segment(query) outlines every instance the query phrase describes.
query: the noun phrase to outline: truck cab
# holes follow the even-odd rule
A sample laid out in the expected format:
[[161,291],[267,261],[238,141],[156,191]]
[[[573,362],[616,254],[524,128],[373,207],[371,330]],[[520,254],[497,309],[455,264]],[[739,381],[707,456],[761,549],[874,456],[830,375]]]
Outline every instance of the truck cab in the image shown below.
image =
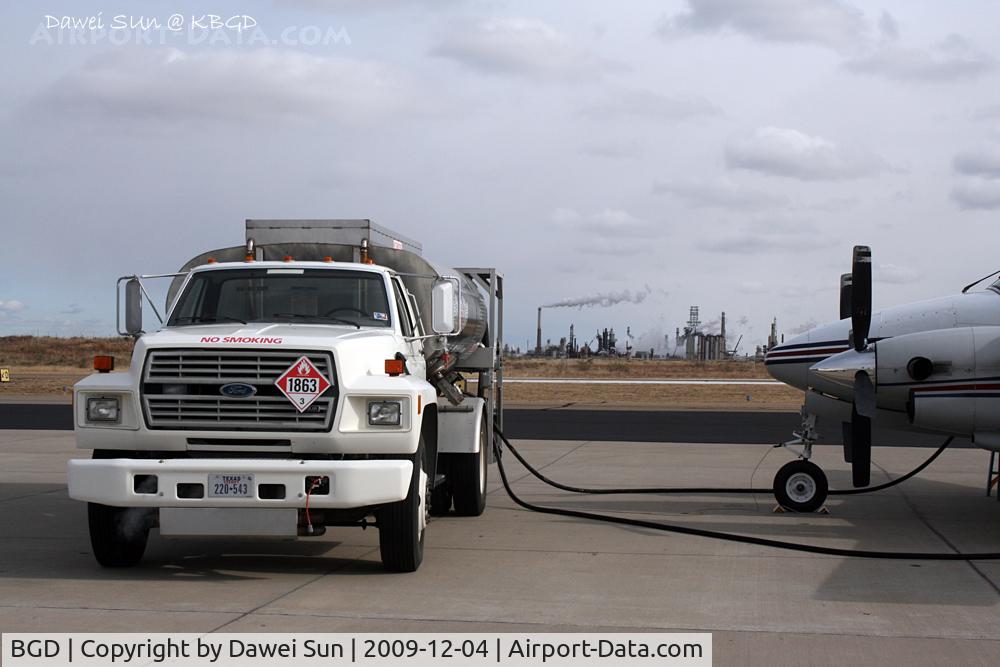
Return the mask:
[[[200,254],[175,275],[161,327],[144,333],[140,308],[149,295],[140,276],[124,278],[126,334],[136,338],[128,370],[96,373],[74,386],[76,446],[94,453],[69,462],[68,481],[70,497],[87,502],[91,542],[97,561],[110,567],[139,563],[152,528],[167,537],[243,537],[289,539],[322,535],[328,526],[376,526],[383,564],[390,571],[414,571],[421,563],[428,516],[450,512],[473,516],[483,513],[493,427],[502,417],[500,344],[502,279],[493,269],[418,273],[393,269],[418,263],[413,248],[401,249],[395,235],[366,221],[268,221],[268,227],[249,224],[247,245]],[[313,233],[309,249],[284,240]],[[464,379],[475,372],[478,392],[468,393]],[[484,318],[484,326],[470,326],[469,316]]]

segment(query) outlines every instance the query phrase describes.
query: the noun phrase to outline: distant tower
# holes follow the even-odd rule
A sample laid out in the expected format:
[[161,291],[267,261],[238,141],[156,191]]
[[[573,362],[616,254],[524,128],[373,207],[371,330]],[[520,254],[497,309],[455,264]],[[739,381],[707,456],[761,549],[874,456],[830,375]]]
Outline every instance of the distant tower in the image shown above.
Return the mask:
[[724,311],[721,313],[720,336],[720,344],[721,348],[720,352],[721,354],[720,358],[725,357],[726,353],[726,315]]
[[537,331],[536,354],[541,355],[542,353],[542,334],[541,321],[542,309],[543,308],[539,307],[537,317]]
[[687,326],[691,329],[692,333],[697,331],[700,327],[701,323],[699,319],[699,306],[691,306],[689,310],[689,319]]
[[767,349],[770,349],[774,347],[778,344],[778,339],[776,325],[776,317],[772,320],[768,342]]

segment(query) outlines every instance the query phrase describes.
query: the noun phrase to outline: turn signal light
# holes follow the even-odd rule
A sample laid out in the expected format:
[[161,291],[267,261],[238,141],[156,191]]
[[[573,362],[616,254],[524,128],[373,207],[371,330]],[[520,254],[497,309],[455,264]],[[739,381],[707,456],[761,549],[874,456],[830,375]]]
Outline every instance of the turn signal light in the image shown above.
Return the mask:
[[95,355],[93,359],[93,369],[101,373],[106,373],[114,370],[114,357],[110,355]]
[[401,359],[385,359],[385,373],[391,376],[398,376],[405,373],[405,362]]

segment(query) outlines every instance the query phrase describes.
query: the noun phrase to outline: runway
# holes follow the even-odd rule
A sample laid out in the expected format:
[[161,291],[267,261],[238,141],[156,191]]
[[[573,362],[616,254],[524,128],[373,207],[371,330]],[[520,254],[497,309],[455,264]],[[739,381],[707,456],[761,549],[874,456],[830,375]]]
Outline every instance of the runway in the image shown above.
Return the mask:
[[[792,431],[799,423],[798,413],[782,412],[753,412],[614,410],[561,409],[557,408],[538,409],[512,408],[504,411],[504,430],[508,437],[520,439],[657,442],[774,444],[789,439]],[[0,429],[30,429],[71,430],[73,426],[71,405],[62,404],[6,404],[0,404]]]
[[[566,440],[600,442],[629,441],[634,442],[720,444],[737,443],[755,445],[780,443],[789,440],[801,422],[797,412],[631,410],[627,409],[585,409],[570,407],[509,408],[504,411],[503,430],[508,437],[515,439],[562,441]],[[73,430],[72,407],[66,404],[30,404],[0,403],[0,430]],[[937,447],[942,439],[937,436],[902,434],[898,440],[877,442],[878,446]],[[966,440],[954,442],[953,449],[971,446]]]
[[[516,506],[499,485],[497,466],[490,466],[487,509],[483,517],[435,516],[428,527],[423,566],[413,575],[386,574],[380,567],[377,529],[332,528],[324,535],[295,541],[164,539],[154,531],[143,563],[127,572],[101,569],[90,554],[86,505],[66,496],[66,460],[80,456],[69,431],[7,430],[0,433],[0,625],[2,632],[53,630],[83,632],[581,632],[712,631],[715,665],[870,664],[940,665],[991,665],[1000,652],[996,629],[1000,614],[1000,568],[995,562],[888,562],[787,552],[528,512]],[[538,483],[511,456],[504,459],[517,494],[539,504],[834,547],[939,552],[996,550],[1000,544],[1000,503],[982,493],[987,452],[949,449],[925,474],[883,493],[830,499],[829,514],[773,514],[771,495],[591,496],[563,493]],[[762,446],[597,442],[586,440],[516,440],[523,455],[555,480],[599,486],[768,486],[777,468],[794,455]],[[926,450],[895,448],[876,452],[878,483],[912,468],[926,457]],[[819,447],[815,457],[836,488],[850,485],[850,473],[837,447]]]
[[695,385],[738,386],[781,386],[785,383],[773,380],[755,379],[660,379],[570,378],[525,377],[523,378],[504,378],[504,384],[582,384],[605,385],[678,385],[682,386]]

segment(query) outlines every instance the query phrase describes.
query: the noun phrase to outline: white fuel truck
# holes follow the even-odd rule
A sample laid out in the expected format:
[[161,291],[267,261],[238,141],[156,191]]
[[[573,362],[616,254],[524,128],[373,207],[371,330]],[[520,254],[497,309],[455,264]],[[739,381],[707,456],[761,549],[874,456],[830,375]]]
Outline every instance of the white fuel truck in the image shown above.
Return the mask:
[[[493,268],[439,269],[421,257],[421,245],[366,220],[247,220],[245,245],[203,252],[169,276],[126,276],[119,280],[120,333],[137,339],[129,369],[111,373],[108,364],[73,387],[76,447],[93,451],[92,457],[68,462],[69,496],[87,502],[91,544],[98,563],[112,568],[139,563],[153,527],[166,537],[293,538],[321,535],[328,526],[377,526],[383,567],[391,571],[415,571],[421,562],[428,514],[480,515],[485,507],[487,466],[491,459],[494,426],[502,426],[502,379],[503,277]],[[162,319],[144,281],[154,278],[172,278]],[[143,332],[143,301],[161,321],[156,332]]]

